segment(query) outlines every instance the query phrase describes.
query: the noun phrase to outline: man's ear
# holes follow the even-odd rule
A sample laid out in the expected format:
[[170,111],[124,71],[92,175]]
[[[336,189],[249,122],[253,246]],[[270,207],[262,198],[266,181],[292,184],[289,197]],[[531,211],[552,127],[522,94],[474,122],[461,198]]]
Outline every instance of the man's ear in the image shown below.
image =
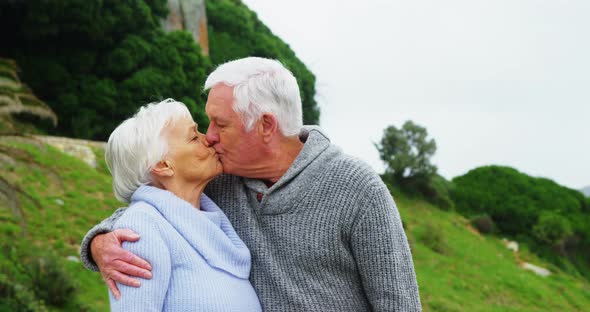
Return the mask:
[[170,177],[174,175],[174,170],[171,165],[171,162],[167,160],[163,160],[163,161],[158,162],[155,167],[151,170],[151,173],[157,176],[162,177]]
[[258,126],[258,130],[265,143],[269,143],[273,136],[278,130],[278,124],[275,116],[269,113],[264,113],[259,120]]

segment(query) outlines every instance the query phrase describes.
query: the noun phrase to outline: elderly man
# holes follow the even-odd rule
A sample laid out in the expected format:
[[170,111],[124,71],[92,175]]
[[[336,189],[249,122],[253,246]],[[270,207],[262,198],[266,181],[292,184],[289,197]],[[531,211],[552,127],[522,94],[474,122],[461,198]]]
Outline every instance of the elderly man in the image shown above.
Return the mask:
[[[220,157],[225,174],[212,181],[205,191],[224,211],[252,254],[251,282],[265,311],[421,311],[419,294],[410,251],[397,208],[388,190],[376,173],[366,163],[342,153],[318,127],[302,127],[301,100],[296,80],[288,70],[275,60],[251,57],[224,63],[210,74],[204,86],[210,90],[205,110],[211,121],[206,136]],[[112,291],[117,291],[113,280],[138,287],[140,281],[127,275],[150,278],[149,264],[119,247],[122,240],[138,240],[135,234],[119,230],[111,233],[112,224],[124,210],[119,209],[112,216],[93,228],[86,236],[81,247],[82,258],[89,269],[100,269]]]

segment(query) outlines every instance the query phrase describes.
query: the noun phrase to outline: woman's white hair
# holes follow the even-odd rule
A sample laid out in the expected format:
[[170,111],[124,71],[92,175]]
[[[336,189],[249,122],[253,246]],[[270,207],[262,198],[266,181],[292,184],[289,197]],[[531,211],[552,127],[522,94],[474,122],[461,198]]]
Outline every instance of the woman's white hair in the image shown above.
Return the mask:
[[298,135],[302,126],[302,104],[298,84],[293,74],[278,61],[257,57],[248,57],[225,63],[217,67],[208,77],[204,85],[205,91],[221,83],[234,88],[233,92],[234,98],[233,109],[240,117],[247,131],[251,131],[254,125],[264,113],[272,113],[277,120],[279,128],[283,135],[288,136]]
[[121,123],[111,134],[105,148],[105,159],[113,178],[113,187],[116,198],[123,202],[129,203],[133,193],[143,184],[149,184],[152,180],[150,172],[156,164],[165,158],[169,149],[168,143],[164,131],[169,124],[184,117],[192,118],[190,112],[184,104],[171,99],[167,99],[158,103],[151,103],[141,107],[135,115]]

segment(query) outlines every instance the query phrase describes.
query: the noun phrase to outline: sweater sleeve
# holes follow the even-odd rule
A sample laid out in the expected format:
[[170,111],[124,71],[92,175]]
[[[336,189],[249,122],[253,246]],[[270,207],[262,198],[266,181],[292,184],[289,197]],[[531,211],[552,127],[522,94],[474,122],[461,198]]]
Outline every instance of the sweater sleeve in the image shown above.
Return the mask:
[[118,208],[112,215],[90,229],[83,239],[80,248],[80,257],[84,266],[89,270],[94,271],[99,271],[99,269],[92,257],[90,246],[93,239],[98,235],[110,232],[113,230],[113,226],[115,223],[121,216],[125,210],[125,208]]
[[353,225],[351,240],[351,246],[361,277],[364,290],[373,311],[421,311],[421,306],[415,272],[409,247],[397,208],[387,188],[382,184],[372,186],[372,190],[368,192],[361,205],[359,214]]
[[142,239],[136,242],[123,242],[123,248],[145,259],[152,265],[153,271],[153,278],[148,280],[140,278],[141,286],[137,288],[116,283],[121,293],[121,298],[117,301],[109,290],[111,311],[162,311],[166,294],[168,290],[171,273],[171,259],[169,247],[162,235],[158,225],[160,221],[149,215],[139,211],[128,211],[125,216],[117,221],[113,229],[130,229],[141,235]]

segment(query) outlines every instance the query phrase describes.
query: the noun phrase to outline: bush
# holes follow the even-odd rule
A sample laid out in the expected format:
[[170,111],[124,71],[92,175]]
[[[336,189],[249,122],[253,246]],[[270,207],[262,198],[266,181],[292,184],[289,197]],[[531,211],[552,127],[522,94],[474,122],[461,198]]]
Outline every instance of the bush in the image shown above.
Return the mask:
[[1,268],[0,275],[0,295],[4,306],[17,307],[13,310],[43,311],[45,305],[57,308],[72,307],[71,300],[75,297],[76,285],[67,273],[59,259],[51,252],[39,249],[26,244],[22,244],[15,246],[5,246],[1,247],[4,257],[0,259]]
[[439,175],[434,175],[430,180],[422,186],[419,190],[422,195],[424,195],[427,200],[443,210],[448,211],[454,210],[455,206],[454,202],[451,198],[450,194],[452,190],[453,186],[452,182],[448,181],[443,177]]
[[487,215],[480,215],[482,216],[477,216],[472,218],[470,221],[473,227],[474,226],[480,233],[485,234],[489,234],[493,233],[495,229],[495,225],[491,217]]
[[572,235],[572,231],[571,226],[567,219],[559,215],[554,213],[546,212],[539,217],[538,221],[533,228],[533,233],[536,239],[540,242],[548,244],[552,246],[565,241],[566,238]]
[[[42,300],[37,299],[32,291],[15,282],[14,280],[10,278],[4,273],[0,272],[0,311],[13,311],[42,312],[47,310]],[[2,271],[6,270],[4,267]]]
[[420,237],[420,241],[426,246],[432,250],[440,254],[447,254],[448,250],[448,244],[445,236],[443,232],[440,228],[435,226],[431,224],[426,224],[424,231]]

